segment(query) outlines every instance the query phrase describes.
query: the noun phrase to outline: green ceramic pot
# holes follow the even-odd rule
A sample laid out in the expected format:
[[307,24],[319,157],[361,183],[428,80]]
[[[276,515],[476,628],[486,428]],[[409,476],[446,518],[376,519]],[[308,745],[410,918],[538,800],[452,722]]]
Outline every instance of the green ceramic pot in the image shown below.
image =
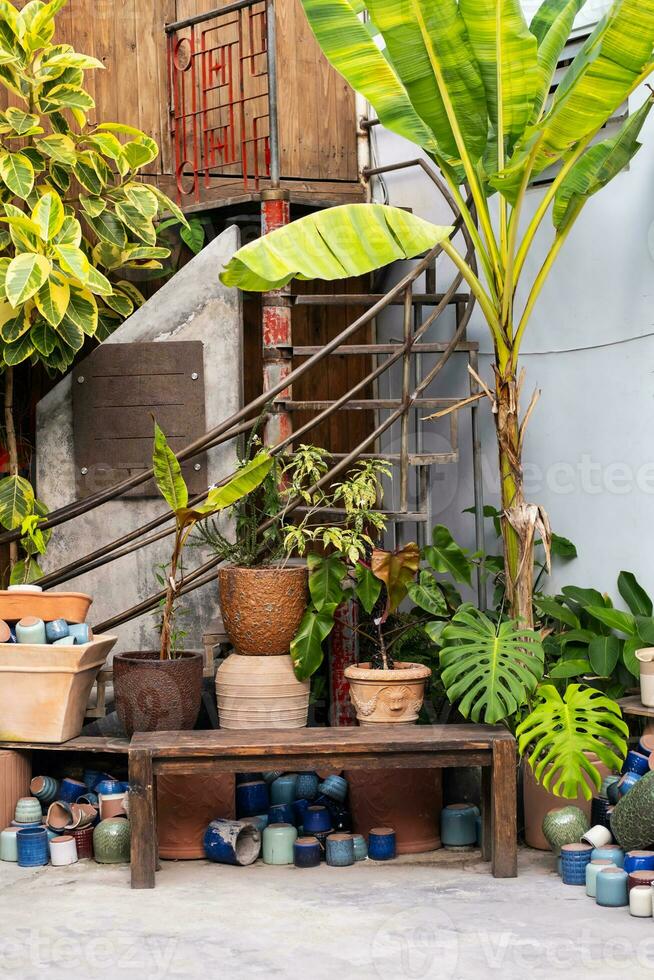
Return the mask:
[[590,829],[589,821],[582,810],[574,806],[567,806],[550,810],[543,819],[542,830],[553,852],[558,855],[563,845],[567,844],[578,843],[583,835]]
[[611,830],[616,840],[625,851],[649,849],[654,843],[654,772],[650,772],[644,776],[622,797],[614,808],[610,818]]
[[130,863],[130,839],[131,833],[130,822],[123,818],[111,818],[101,821],[95,828],[93,834],[93,848],[95,859],[98,863],[115,864]]

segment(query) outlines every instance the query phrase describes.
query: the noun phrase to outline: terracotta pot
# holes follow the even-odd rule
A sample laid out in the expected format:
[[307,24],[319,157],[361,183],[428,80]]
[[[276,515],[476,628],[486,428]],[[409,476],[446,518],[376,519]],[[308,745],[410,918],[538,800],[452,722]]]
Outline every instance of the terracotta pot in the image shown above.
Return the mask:
[[346,771],[345,775],[349,783],[350,803],[354,831],[367,837],[371,829],[381,826],[393,827],[396,833],[398,853],[423,853],[440,848],[439,822],[442,805],[442,770],[414,769],[388,769],[384,770],[358,770]]
[[0,827],[4,828],[9,826],[14,817],[15,809],[18,800],[30,794],[31,762],[29,753],[10,750],[0,751]]
[[70,623],[84,623],[93,600],[90,596],[81,593],[52,591],[48,592],[14,591],[0,590],[0,620],[9,621],[17,621],[26,616],[32,616],[47,622],[63,619]]
[[344,673],[350,684],[350,698],[356,710],[359,725],[399,723],[400,724],[411,724],[416,721],[423,703],[426,682],[431,676],[431,669],[419,664],[398,662],[393,670],[373,670],[369,663],[349,666]]
[[0,739],[5,741],[26,742],[31,741],[55,744],[64,742],[80,735],[91,689],[98,672],[116,641],[116,637],[100,634],[89,644],[71,647],[21,644],[0,645]]
[[264,729],[268,728],[285,729],[305,727],[307,723],[310,691],[310,681],[300,682],[295,676],[290,656],[263,657],[243,656],[233,654],[219,666],[216,676],[216,689],[218,710],[221,728],[233,730]]
[[245,656],[286,655],[302,619],[308,600],[308,572],[306,567],[272,568],[243,568],[231,566],[219,570],[220,603],[225,629],[237,653]]
[[116,654],[113,663],[113,678],[117,712],[121,723],[128,736],[138,732],[190,730],[194,727],[200,711],[203,679],[203,657],[201,653],[181,652],[173,660],[161,660],[159,650]]
[[[543,788],[542,784],[537,783],[530,766],[524,759],[521,764],[523,783],[523,793],[525,832],[525,841],[528,846],[542,850],[550,850],[550,846],[542,831],[542,824],[545,816],[549,811],[566,806],[575,806],[582,810],[590,822],[592,800],[586,800],[583,794],[579,794],[576,799],[568,799],[557,796]],[[601,778],[610,775],[610,770],[593,755],[589,755],[589,760],[599,770]],[[587,785],[592,786],[593,793],[597,792],[589,780]]]
[[160,857],[169,860],[182,860],[203,859],[205,855],[203,844],[204,835],[211,821],[218,818],[234,819],[235,778],[233,772],[211,775],[168,775],[159,777],[157,781],[158,793],[158,836]]

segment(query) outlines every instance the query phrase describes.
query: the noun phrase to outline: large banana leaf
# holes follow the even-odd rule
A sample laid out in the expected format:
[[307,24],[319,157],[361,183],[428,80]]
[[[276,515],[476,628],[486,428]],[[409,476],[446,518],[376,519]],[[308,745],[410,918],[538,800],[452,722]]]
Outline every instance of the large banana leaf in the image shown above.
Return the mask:
[[654,97],[650,96],[641,108],[629,117],[615,136],[595,145],[584,154],[570,171],[557,191],[553,211],[553,221],[558,233],[563,232],[579,209],[591,196],[599,191],[625,168],[641,147],[638,138],[646,119],[654,104]]
[[380,205],[355,204],[339,206],[312,214],[251,242],[239,249],[226,266],[220,277],[224,284],[251,291],[265,291],[282,287],[294,278],[332,280],[361,275],[401,259],[413,258],[451,236],[453,228],[436,226],[397,208]]
[[326,57],[356,91],[362,94],[374,107],[380,120],[385,127],[436,155],[438,151],[435,136],[413,107],[403,84],[393,67],[378,48],[358,16],[361,6],[353,0],[301,0],[308,21]]
[[589,755],[594,754],[612,771],[619,770],[627,751],[628,728],[616,703],[597,690],[572,683],[567,687],[563,699],[553,685],[544,685],[539,689],[540,703],[516,729],[520,754],[528,754],[529,763],[537,780],[548,790],[559,796],[575,798],[580,790],[589,800],[593,795],[586,776],[599,791],[601,778],[597,768],[589,761]]
[[535,35],[538,43],[537,66],[538,83],[532,116],[534,122],[538,119],[550,89],[561,54],[569,37],[575,18],[588,0],[545,0],[532,20],[530,26],[531,33]]
[[476,722],[497,723],[514,714],[536,688],[544,669],[544,651],[537,632],[521,628],[514,622],[493,623],[485,614],[466,603],[457,613],[450,624],[442,630],[440,642],[444,645],[440,654],[441,676],[449,701],[457,702],[460,713]]

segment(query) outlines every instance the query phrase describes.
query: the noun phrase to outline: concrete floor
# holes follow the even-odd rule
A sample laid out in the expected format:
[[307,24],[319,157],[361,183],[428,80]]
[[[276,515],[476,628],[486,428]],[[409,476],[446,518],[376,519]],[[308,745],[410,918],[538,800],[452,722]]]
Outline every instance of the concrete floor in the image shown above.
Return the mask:
[[103,980],[159,980],[163,978],[221,978],[281,977],[300,980],[406,980],[465,978],[552,978],[564,974],[576,978],[651,977],[654,969],[654,921],[633,919],[626,909],[601,909],[578,887],[566,887],[552,871],[552,855],[525,850],[520,853],[520,876],[512,880],[494,880],[476,853],[462,855],[445,852],[383,864],[361,863],[352,868],[303,870],[256,865],[245,870],[200,862],[164,863],[155,891],[130,891],[128,869],[83,862],[70,869],[22,869],[7,863],[0,864],[0,976],[20,980],[45,977]]

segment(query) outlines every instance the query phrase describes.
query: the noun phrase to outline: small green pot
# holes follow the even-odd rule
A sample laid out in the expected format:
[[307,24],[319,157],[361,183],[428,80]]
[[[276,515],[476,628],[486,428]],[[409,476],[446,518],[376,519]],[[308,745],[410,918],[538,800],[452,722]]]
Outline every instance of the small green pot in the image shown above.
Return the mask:
[[559,855],[562,846],[566,844],[578,843],[583,835],[590,829],[589,821],[582,810],[574,806],[568,806],[551,810],[544,817],[542,827],[543,833],[555,855]]
[[124,864],[130,862],[130,843],[131,833],[130,822],[123,818],[111,818],[102,821],[95,827],[93,835],[93,848],[95,859],[98,863],[109,864]]

